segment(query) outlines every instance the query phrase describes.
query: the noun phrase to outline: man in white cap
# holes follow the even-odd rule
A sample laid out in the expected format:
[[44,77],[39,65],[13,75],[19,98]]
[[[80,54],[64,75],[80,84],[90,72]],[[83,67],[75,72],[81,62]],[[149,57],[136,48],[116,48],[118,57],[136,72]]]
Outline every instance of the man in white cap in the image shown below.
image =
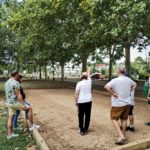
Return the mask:
[[85,72],[82,73],[81,81],[78,82],[76,86],[75,95],[75,103],[78,108],[79,127],[80,129],[80,135],[84,135],[88,133],[89,126],[90,122],[91,110],[92,105],[92,101],[91,86],[92,88],[91,79],[89,73]]

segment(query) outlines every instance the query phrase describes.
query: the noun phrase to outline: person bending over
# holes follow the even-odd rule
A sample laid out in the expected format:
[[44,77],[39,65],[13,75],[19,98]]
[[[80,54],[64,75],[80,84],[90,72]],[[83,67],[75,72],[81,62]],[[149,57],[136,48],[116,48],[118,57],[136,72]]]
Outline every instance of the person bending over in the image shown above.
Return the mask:
[[[41,126],[33,124],[33,117],[32,108],[31,104],[27,101],[25,100],[26,98],[26,96],[23,89],[21,85],[23,77],[22,75],[19,75],[18,80],[17,80],[20,84],[20,93],[23,99],[25,106],[29,109],[25,110],[25,116],[27,121],[30,128],[29,129],[31,132],[33,129],[37,129]],[[16,114],[14,116],[13,121],[13,125],[14,129],[18,128],[17,121],[18,123],[18,119],[20,112],[20,110],[16,110]],[[29,111],[30,108],[30,113]]]

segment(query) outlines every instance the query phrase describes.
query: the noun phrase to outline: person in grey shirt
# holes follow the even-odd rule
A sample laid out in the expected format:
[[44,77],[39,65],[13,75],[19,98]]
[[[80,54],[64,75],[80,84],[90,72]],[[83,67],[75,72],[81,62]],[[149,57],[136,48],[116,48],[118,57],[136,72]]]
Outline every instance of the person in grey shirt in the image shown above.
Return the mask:
[[[124,68],[119,68],[117,73],[118,75],[118,77],[112,80],[108,83],[105,85],[105,89],[112,95],[111,100],[112,104],[111,113],[111,119],[114,126],[118,134],[118,138],[115,144],[120,145],[126,144],[127,142],[127,140],[125,136],[125,133],[127,125],[127,121],[129,113],[131,101],[131,92],[135,90],[136,86],[136,84],[134,81],[127,77],[125,75],[126,72]],[[119,119],[121,120],[121,124],[122,130],[120,129],[120,125],[118,121]]]

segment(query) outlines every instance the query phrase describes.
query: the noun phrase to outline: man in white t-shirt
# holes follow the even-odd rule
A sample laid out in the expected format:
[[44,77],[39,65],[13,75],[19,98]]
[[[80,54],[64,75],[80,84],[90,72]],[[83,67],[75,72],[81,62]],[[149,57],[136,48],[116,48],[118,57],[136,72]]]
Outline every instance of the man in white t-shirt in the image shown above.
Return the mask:
[[92,87],[90,75],[86,72],[85,72],[82,74],[81,81],[78,82],[76,86],[75,95],[75,101],[76,105],[78,108],[78,114],[79,122],[80,134],[83,135],[87,133],[88,133],[89,126],[90,122],[91,110],[92,104],[92,100],[91,87]]
[[[119,68],[117,73],[119,77],[112,80],[108,83],[105,85],[105,89],[112,95],[111,99],[112,107],[111,112],[111,116],[112,122],[114,126],[117,131],[118,135],[119,136],[117,142],[116,140],[116,144],[121,145],[126,144],[127,142],[125,135],[125,133],[127,125],[127,121],[129,113],[131,101],[131,93],[136,87],[136,83],[132,80],[129,78],[125,76],[125,69],[123,68]],[[121,119],[121,123],[122,129],[121,131],[120,126],[118,120]]]

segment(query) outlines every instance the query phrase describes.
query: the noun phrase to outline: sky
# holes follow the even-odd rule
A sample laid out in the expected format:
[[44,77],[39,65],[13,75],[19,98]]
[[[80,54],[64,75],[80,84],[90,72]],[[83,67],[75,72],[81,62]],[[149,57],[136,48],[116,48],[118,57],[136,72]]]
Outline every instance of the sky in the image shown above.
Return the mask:
[[[147,60],[148,56],[148,54],[150,51],[150,46],[148,47],[147,48],[142,50],[142,52],[139,52],[139,50],[135,48],[133,49],[131,49],[131,55],[130,53],[131,58],[131,62],[132,62],[139,56],[140,56],[145,60]],[[122,58],[122,59],[117,62],[124,62],[125,60],[125,58]]]
[[148,49],[145,50],[145,49],[141,52],[140,52],[136,49],[131,49],[131,61],[134,61],[136,57],[137,58],[139,56],[141,56],[145,61],[147,56],[148,56],[148,52],[150,52],[150,48]]
[[[131,55],[130,53],[131,58],[131,62],[132,62],[139,56],[140,56],[145,60],[147,60],[148,56],[148,54],[150,51],[150,46],[148,47],[147,48],[142,50],[142,52],[139,52],[138,49],[134,48],[135,49],[131,49]],[[125,58],[124,57],[118,61],[116,62],[120,63],[124,63],[125,62]],[[104,61],[108,63],[109,61],[109,60],[107,57]]]

